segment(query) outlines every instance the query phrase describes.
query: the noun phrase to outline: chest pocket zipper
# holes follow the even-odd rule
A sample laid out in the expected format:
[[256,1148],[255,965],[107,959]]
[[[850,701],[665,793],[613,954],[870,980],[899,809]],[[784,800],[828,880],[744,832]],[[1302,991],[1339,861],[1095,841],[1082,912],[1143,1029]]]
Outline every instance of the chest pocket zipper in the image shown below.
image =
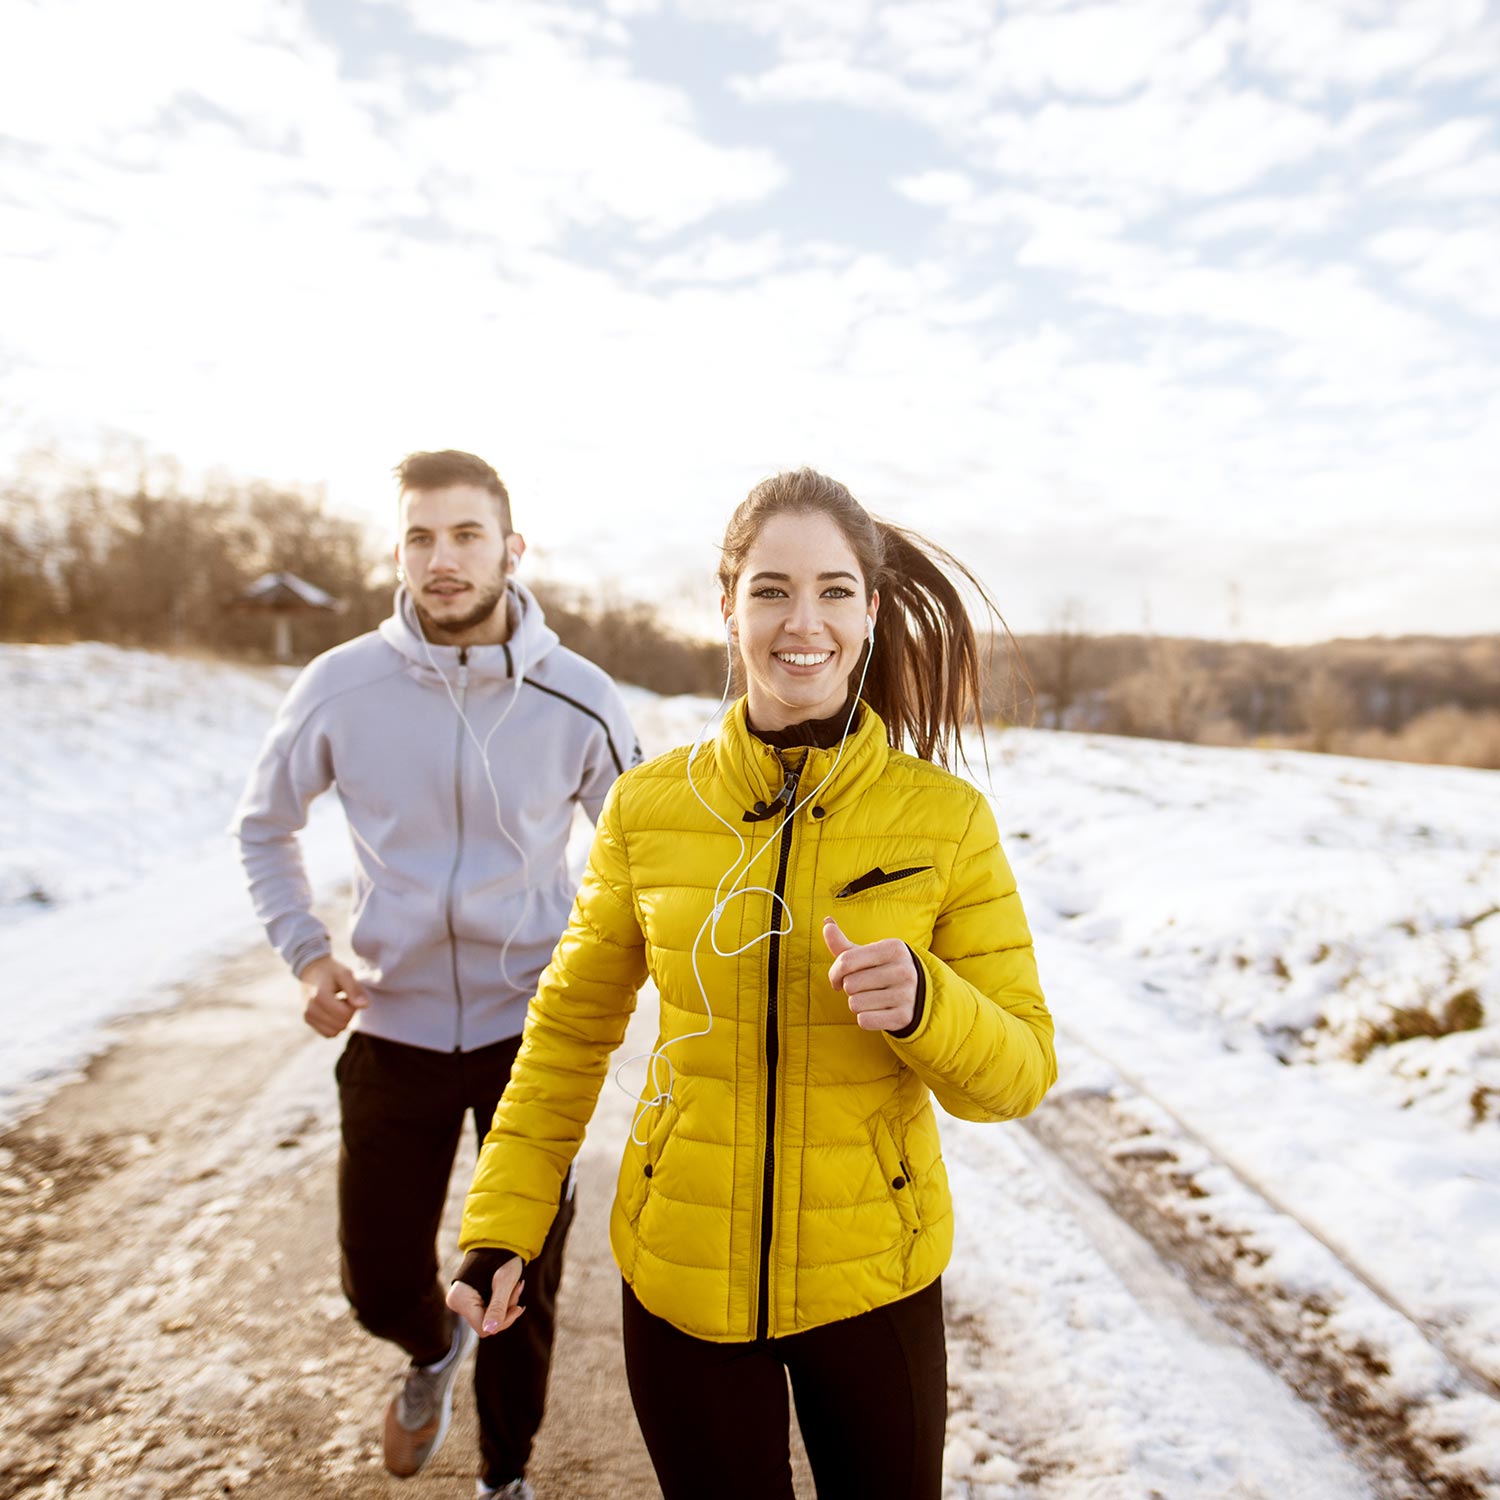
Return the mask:
[[835,899],[843,899],[859,895],[871,890],[929,872],[934,868],[930,865],[901,868],[887,873],[878,866],[852,880],[836,893]]

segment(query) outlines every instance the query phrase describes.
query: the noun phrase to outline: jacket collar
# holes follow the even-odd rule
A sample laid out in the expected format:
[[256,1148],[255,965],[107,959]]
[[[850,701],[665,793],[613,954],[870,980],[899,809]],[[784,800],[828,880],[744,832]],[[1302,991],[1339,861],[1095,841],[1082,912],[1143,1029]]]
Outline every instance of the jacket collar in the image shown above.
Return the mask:
[[715,767],[732,801],[745,812],[773,801],[784,785],[787,768],[801,761],[797,797],[800,803],[826,780],[810,803],[832,813],[855,802],[883,773],[890,755],[884,722],[867,703],[863,704],[858,722],[841,748],[777,751],[752,734],[747,723],[747,698],[740,697],[725,716],[714,742]]
[[[519,674],[530,675],[538,663],[560,643],[556,634],[546,623],[540,604],[525,586],[512,579],[508,580],[506,602],[512,624],[509,640],[503,645],[469,646],[466,655],[469,682],[505,681]],[[403,585],[397,591],[392,614],[378,627],[381,637],[411,663],[418,675],[437,683],[438,679],[457,680],[459,648],[425,641],[408,588]]]

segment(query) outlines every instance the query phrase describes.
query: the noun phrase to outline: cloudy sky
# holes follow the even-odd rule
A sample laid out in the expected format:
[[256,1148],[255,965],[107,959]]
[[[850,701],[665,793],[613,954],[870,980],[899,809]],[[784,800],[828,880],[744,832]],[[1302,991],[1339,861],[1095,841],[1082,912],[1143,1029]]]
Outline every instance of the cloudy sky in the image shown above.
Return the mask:
[[873,510],[929,532],[986,576],[1016,630],[1043,629],[1071,599],[1094,627],[1298,640],[1341,634],[1500,630],[1500,0],[212,0],[0,0],[0,468],[38,445],[82,457],[131,436],[189,469],[324,484],[336,505],[386,519],[392,462],[412,447],[471,447],[506,476],[538,571],[666,601],[714,627],[713,546],[730,508],[762,474],[807,462],[844,479]]

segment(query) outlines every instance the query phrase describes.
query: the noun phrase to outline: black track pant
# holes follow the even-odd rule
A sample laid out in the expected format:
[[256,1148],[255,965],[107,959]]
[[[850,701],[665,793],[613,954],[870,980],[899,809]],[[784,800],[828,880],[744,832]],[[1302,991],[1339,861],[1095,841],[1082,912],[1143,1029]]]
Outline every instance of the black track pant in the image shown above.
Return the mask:
[[696,1339],[645,1310],[627,1285],[623,1291],[623,1335],[628,1379],[637,1417],[665,1500],[792,1500],[787,1377],[820,1500],[939,1500],[946,1412],[946,1356],[940,1281],[918,1293],[868,1313],[784,1338],[723,1345]]
[[[439,1280],[436,1239],[465,1115],[471,1113],[479,1140],[486,1134],[520,1042],[515,1038],[467,1053],[432,1051],[354,1032],[338,1062],[342,1133],[338,1180],[343,1288],[360,1323],[375,1335],[396,1342],[417,1363],[435,1362],[450,1348],[453,1322],[445,1303],[447,1286]],[[571,1194],[564,1201],[539,1257],[525,1268],[527,1313],[502,1337],[482,1340],[476,1355],[475,1380],[484,1479],[497,1485],[523,1475],[544,1410],[564,1245],[574,1209]]]

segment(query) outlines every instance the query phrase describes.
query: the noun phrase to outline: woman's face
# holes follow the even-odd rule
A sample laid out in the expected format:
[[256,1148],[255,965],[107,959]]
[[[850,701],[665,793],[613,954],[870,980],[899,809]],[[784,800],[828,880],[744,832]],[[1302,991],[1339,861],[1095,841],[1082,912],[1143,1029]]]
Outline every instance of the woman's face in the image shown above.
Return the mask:
[[777,730],[807,719],[830,717],[845,706],[851,674],[860,668],[868,622],[878,610],[878,594],[866,601],[866,583],[855,553],[840,527],[824,513],[777,514],[765,522],[747,554],[732,600],[721,600],[724,616],[734,615],[734,639],[746,672],[750,720],[758,730]]

